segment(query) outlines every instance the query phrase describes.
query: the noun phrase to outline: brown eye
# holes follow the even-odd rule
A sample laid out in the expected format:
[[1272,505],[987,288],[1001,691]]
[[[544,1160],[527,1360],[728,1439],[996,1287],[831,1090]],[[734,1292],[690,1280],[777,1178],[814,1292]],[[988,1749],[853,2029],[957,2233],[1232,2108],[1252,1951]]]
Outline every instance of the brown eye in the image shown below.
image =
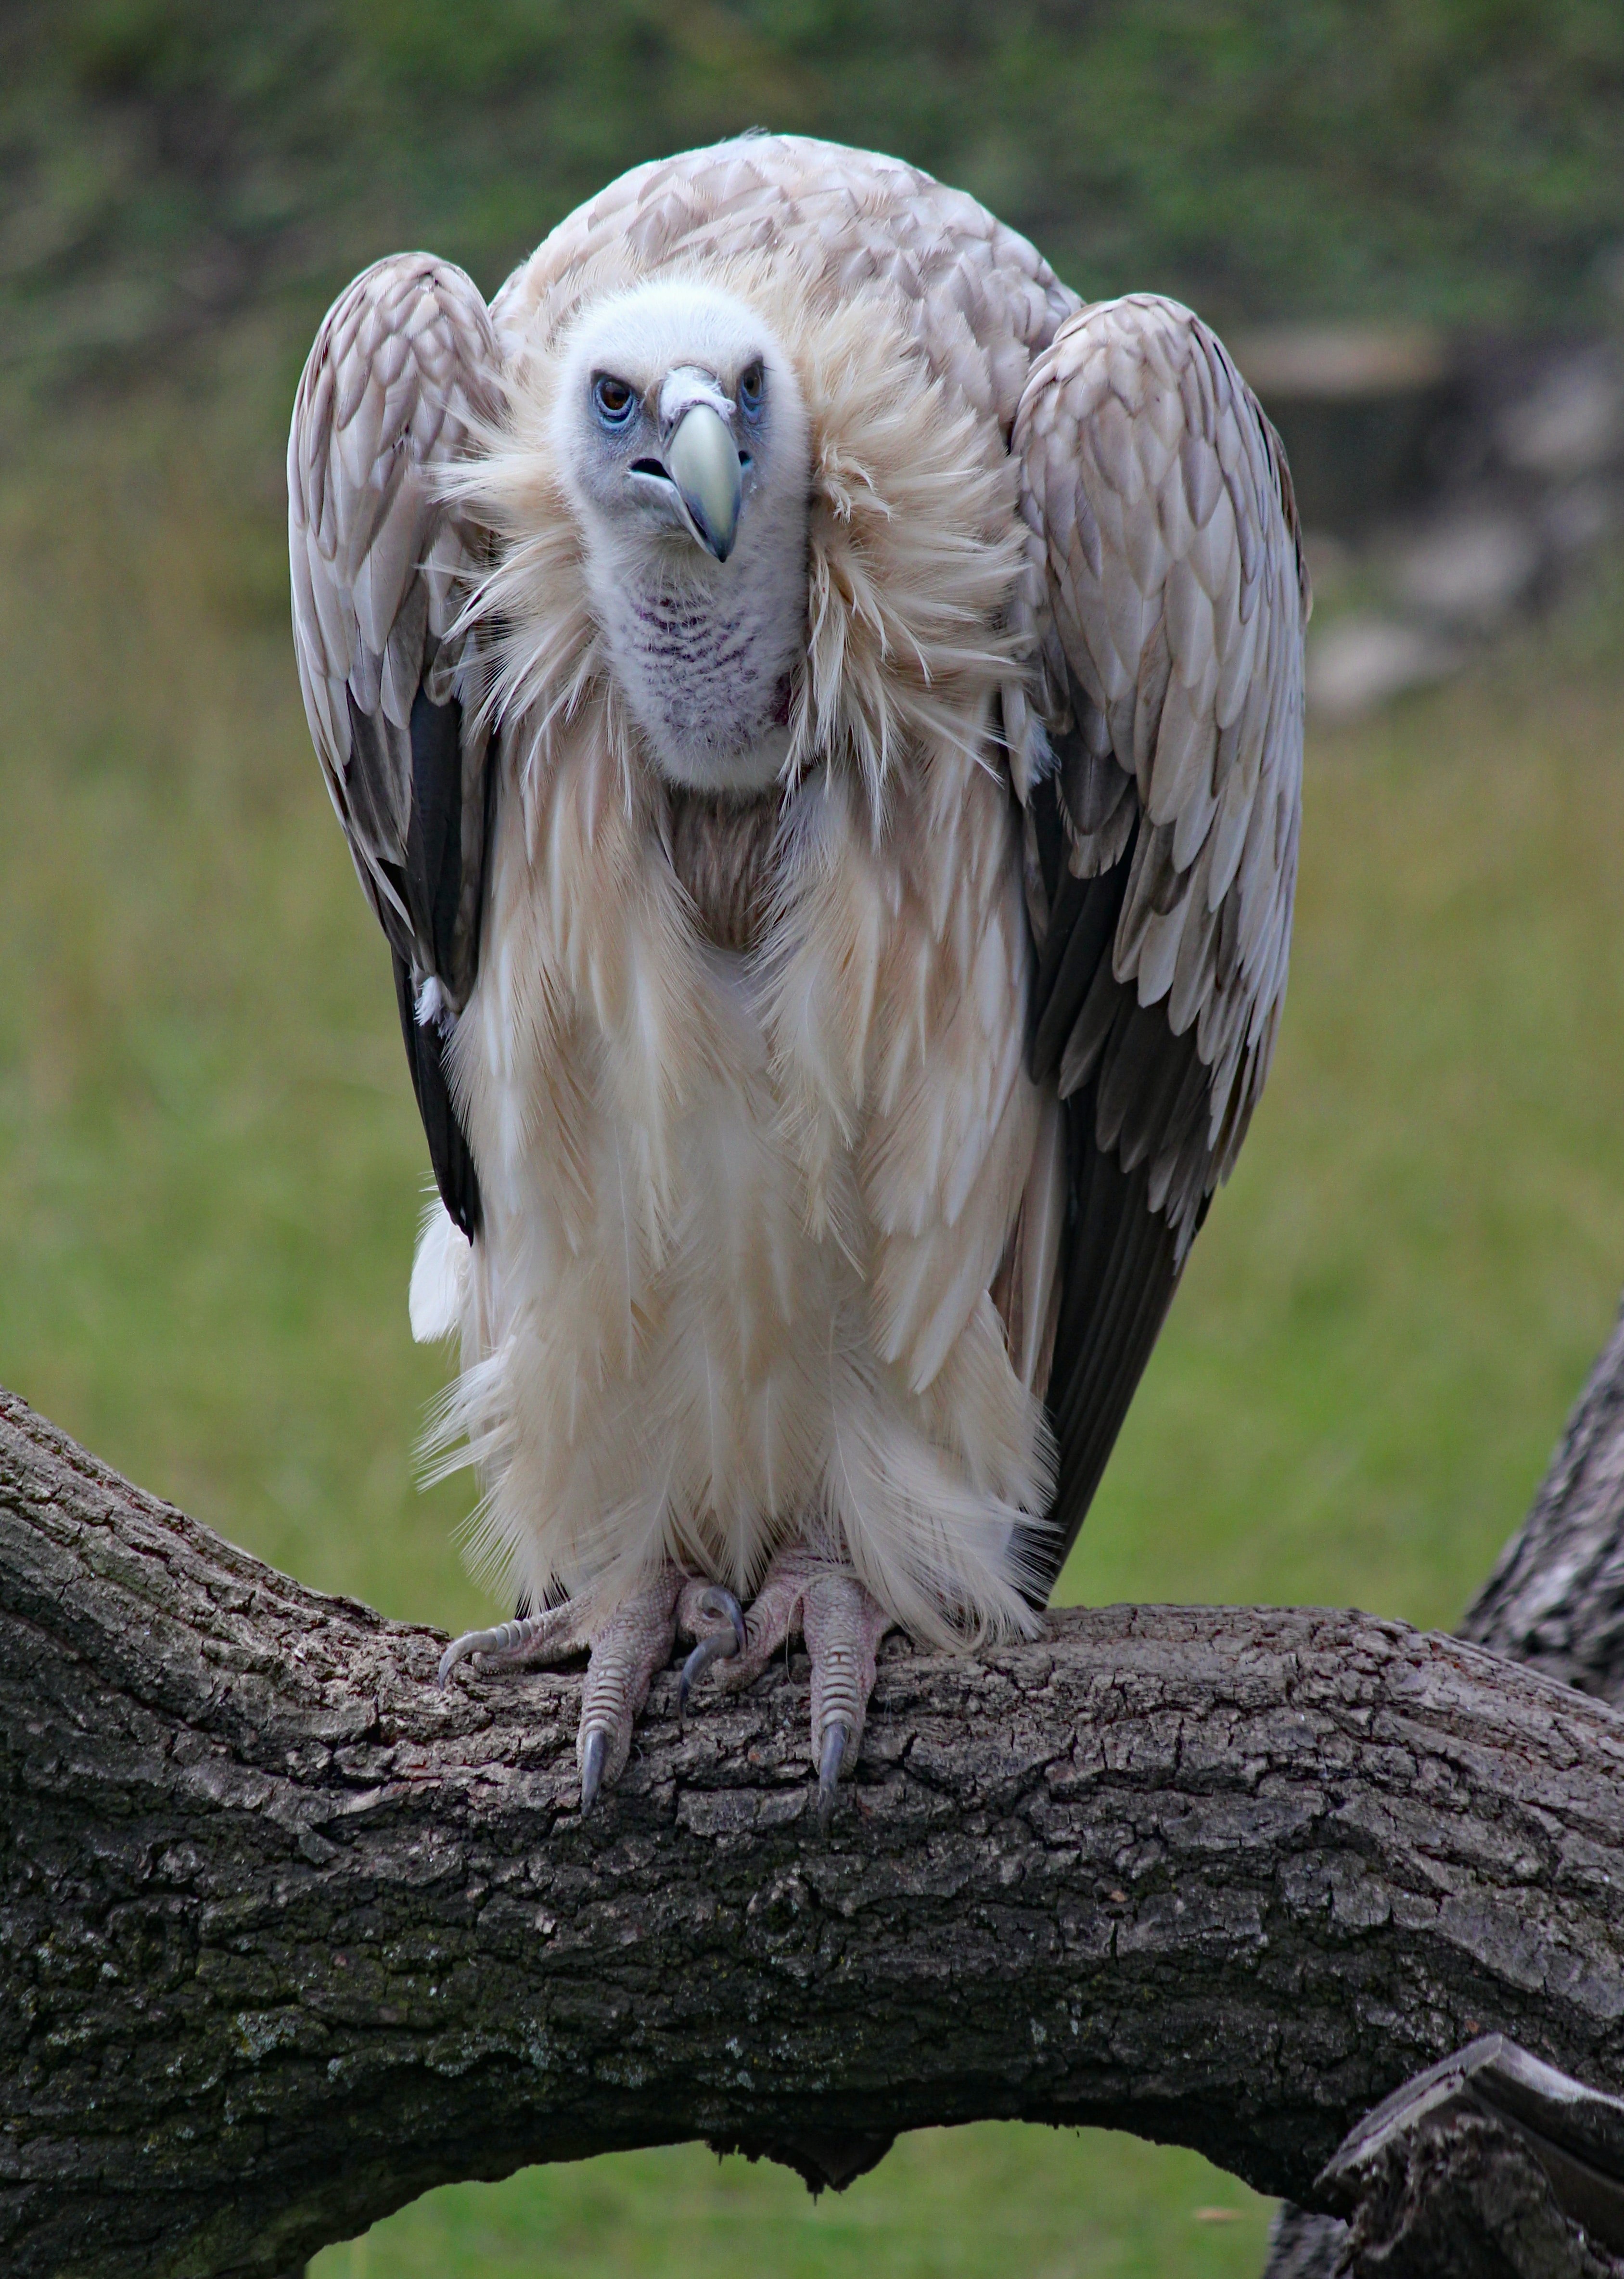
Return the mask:
[[629,420],[636,403],[635,393],[628,384],[610,374],[600,373],[594,379],[593,392],[594,408],[601,423],[610,428],[623,427]]
[[761,360],[757,359],[750,364],[739,375],[737,388],[737,399],[740,409],[747,419],[755,419],[762,410],[764,390],[764,372]]

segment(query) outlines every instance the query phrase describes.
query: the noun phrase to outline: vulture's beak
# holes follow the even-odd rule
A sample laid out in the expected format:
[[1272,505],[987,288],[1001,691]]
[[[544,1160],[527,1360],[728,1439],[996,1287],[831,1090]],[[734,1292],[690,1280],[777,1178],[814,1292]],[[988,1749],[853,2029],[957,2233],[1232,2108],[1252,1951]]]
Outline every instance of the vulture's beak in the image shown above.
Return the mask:
[[725,562],[735,544],[740,511],[743,466],[724,413],[732,408],[712,385],[702,392],[683,390],[687,401],[661,406],[670,421],[663,456],[666,472],[675,487],[691,533],[719,562]]

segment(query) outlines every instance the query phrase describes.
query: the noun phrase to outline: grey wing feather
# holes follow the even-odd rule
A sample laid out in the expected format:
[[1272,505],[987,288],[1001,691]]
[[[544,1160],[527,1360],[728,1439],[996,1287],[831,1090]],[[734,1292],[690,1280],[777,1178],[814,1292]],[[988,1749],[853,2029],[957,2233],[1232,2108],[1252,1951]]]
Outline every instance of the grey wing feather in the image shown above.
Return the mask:
[[1032,1073],[1054,1084],[1065,1108],[1069,1197],[1059,1263],[1060,1313],[1047,1396],[1061,1459],[1052,1531],[1038,1549],[1051,1586],[1080,1527],[1214,1188],[1231,1168],[1268,1069],[1285,986],[1300,812],[1303,634],[1309,602],[1289,476],[1278,439],[1217,339],[1177,303],[1139,295],[1079,311],[1033,367],[1015,426],[1030,544],[1025,606],[1038,660],[1049,751],[1027,757],[1028,900],[1038,958]]
[[487,736],[478,702],[474,662],[456,638],[457,613],[480,564],[479,538],[440,497],[437,477],[500,412],[500,357],[483,299],[462,271],[424,254],[382,260],[353,281],[324,320],[298,388],[288,447],[289,545],[295,649],[310,730],[358,874],[392,948],[408,1057],[443,1198],[467,1232],[479,1222],[478,1186],[441,1063],[442,1023],[464,1005],[476,973],[488,816]]

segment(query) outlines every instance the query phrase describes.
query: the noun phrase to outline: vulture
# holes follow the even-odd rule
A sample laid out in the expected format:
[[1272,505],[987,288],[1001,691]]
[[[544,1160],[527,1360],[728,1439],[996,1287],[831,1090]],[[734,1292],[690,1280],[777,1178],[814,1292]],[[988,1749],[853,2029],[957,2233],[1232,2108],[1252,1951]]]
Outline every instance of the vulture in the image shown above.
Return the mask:
[[810,1657],[810,1754],[823,1813],[857,1759],[882,1637],[960,1649],[1038,1631],[1217,1185],[1233,1165],[1268,1072],[1283,1000],[1298,841],[1306,578],[1282,445],[1218,338],[1184,306],[1148,294],[1085,304],[1009,226],[907,163],[808,139],[755,134],[631,171],[559,225],[487,305],[462,270],[423,252],[382,259],[348,287],[321,325],[297,391],[287,459],[295,647],[311,737],[359,879],[389,944],[404,1046],[437,1185],[410,1276],[414,1334],[459,1339],[461,1367],[436,1426],[441,1460],[477,1468],[474,1552],[517,1597],[517,1618],[452,1642],[439,1674],[588,1656],[578,1742],[582,1810],[621,1772],[654,1674],[690,1642],[682,1681],[746,1684],[793,1638]]

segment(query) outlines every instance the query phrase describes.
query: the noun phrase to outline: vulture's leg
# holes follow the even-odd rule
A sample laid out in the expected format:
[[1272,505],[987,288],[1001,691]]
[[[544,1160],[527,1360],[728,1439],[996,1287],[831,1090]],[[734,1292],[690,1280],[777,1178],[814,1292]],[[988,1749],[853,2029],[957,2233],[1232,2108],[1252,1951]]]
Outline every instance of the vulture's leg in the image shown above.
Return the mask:
[[[850,1569],[799,1544],[776,1556],[744,1620],[742,1639],[721,1624],[723,1592],[701,1592],[691,1607],[685,1601],[683,1627],[701,1639],[685,1668],[681,1697],[710,1661],[726,1660],[724,1682],[731,1688],[746,1685],[761,1674],[777,1651],[797,1636],[803,1638],[812,1661],[810,1757],[818,1772],[820,1810],[830,1809],[839,1777],[855,1766],[876,1672],[877,1648],[893,1623]],[[693,1618],[699,1614],[714,1617],[703,1631]]]
[[676,1567],[667,1562],[605,1618],[594,1623],[572,1602],[488,1630],[466,1633],[448,1645],[439,1666],[439,1682],[444,1684],[457,1663],[472,1656],[509,1666],[559,1661],[586,1650],[590,1657],[584,1684],[577,1748],[583,1815],[591,1809],[602,1784],[616,1781],[627,1761],[634,1720],[647,1699],[653,1677],[668,1661],[674,1644],[677,1605],[685,1578]]

